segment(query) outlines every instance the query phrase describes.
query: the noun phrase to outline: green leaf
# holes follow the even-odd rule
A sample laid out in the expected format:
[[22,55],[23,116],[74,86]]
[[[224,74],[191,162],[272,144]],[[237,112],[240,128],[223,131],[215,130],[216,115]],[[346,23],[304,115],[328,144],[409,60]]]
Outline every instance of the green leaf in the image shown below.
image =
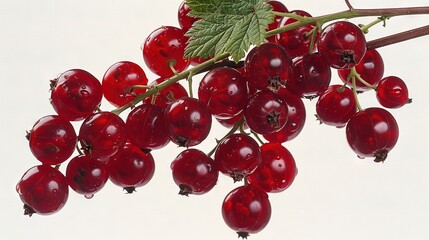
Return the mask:
[[242,59],[251,45],[258,45],[265,41],[265,34],[268,24],[272,22],[274,18],[271,5],[267,4],[262,0],[187,0],[186,2],[191,9],[191,15],[200,18],[186,34],[189,38],[188,44],[184,55],[189,58],[193,58],[198,56],[201,58],[213,57],[215,58],[225,53],[229,53],[236,62]]

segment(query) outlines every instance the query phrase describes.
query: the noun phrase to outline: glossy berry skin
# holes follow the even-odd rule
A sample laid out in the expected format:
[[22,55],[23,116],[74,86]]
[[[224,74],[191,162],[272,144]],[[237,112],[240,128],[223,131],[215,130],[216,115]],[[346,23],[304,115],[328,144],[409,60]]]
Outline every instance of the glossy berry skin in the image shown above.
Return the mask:
[[281,143],[292,140],[298,136],[302,130],[305,124],[306,116],[306,111],[305,106],[301,98],[291,93],[286,88],[282,88],[278,91],[278,95],[282,97],[285,101],[287,105],[288,111],[288,116],[287,121],[285,126],[278,131],[268,134],[264,134],[263,137],[270,142]]
[[116,63],[109,68],[104,75],[102,81],[102,88],[104,97],[113,105],[116,107],[122,106],[134,100],[137,95],[142,94],[147,90],[142,88],[132,90],[132,87],[136,85],[147,85],[148,81],[144,71],[140,66],[135,63],[127,61],[122,61]]
[[188,15],[191,10],[187,4],[186,5],[186,1],[184,1],[179,5],[178,14],[178,21],[179,25],[184,32],[187,32],[192,26],[194,22],[198,20],[198,18],[195,18]]
[[238,70],[228,67],[219,67],[210,71],[204,76],[200,82],[198,90],[198,97],[202,104],[206,105],[214,117],[220,119],[226,119],[231,118],[239,114],[246,105],[248,97],[247,94],[247,84],[245,79]]
[[257,167],[261,161],[261,155],[259,147],[257,142],[251,137],[245,134],[236,133],[228,136],[219,143],[217,148],[215,152],[214,160],[219,171],[233,178],[234,182],[243,180],[242,179],[246,176],[254,172]]
[[287,82],[286,87],[289,91],[298,96],[305,98],[311,99],[317,97],[327,89],[330,83],[331,79],[331,70],[329,66],[326,62],[324,58],[319,54],[308,54],[295,58],[292,65],[291,70],[290,78]]
[[353,115],[347,124],[346,129],[346,133],[348,142],[353,151],[360,157],[375,157],[375,162],[383,162],[386,158],[388,153],[395,145],[399,136],[398,124],[392,115],[387,111],[382,108],[373,107],[360,111]]
[[107,164],[96,160],[87,155],[80,155],[73,158],[68,162],[66,170],[66,177],[68,185],[77,193],[84,195],[87,198],[92,198],[94,194],[101,190],[103,188],[109,177],[108,169]]
[[319,53],[324,57],[330,66],[336,69],[348,69],[358,64],[363,57],[366,51],[366,40],[364,34],[360,28],[351,22],[345,21],[336,21],[326,26],[322,31],[319,39],[317,45]]
[[250,184],[248,185],[240,186],[231,191],[225,198],[222,205],[222,215],[225,222],[230,228],[238,233],[239,237],[246,238],[251,234],[261,231],[269,222],[271,215],[271,205],[269,201],[268,194],[262,190]]
[[84,152],[93,158],[102,161],[107,161],[109,157],[116,153],[119,149],[123,147],[127,139],[126,128],[125,122],[116,114],[109,112],[97,112],[86,118],[82,124],[79,131],[79,140]]
[[66,179],[60,171],[48,165],[38,165],[40,166],[35,166],[26,171],[18,183],[16,189],[24,205],[25,214],[30,216],[34,213],[45,215],[53,214],[62,209],[67,202],[69,191]]
[[[293,58],[304,55],[310,52],[310,48],[312,36],[308,35],[314,28],[316,24],[310,24],[295,29],[283,32],[279,34],[275,35],[275,42],[284,48],[291,58]],[[283,27],[292,23],[296,22],[298,20],[291,18],[284,18],[279,22],[278,27]],[[313,17],[308,13],[301,10],[296,10],[291,12],[300,16],[305,17]],[[319,34],[317,31],[316,40]]]
[[355,97],[353,92],[350,88],[340,85],[331,85],[319,98],[316,104],[316,111],[318,119],[322,123],[340,128],[345,126],[351,117],[355,114],[357,110]]
[[49,115],[39,119],[28,133],[27,138],[28,136],[30,150],[37,159],[44,164],[51,165],[57,165],[67,160],[71,156],[75,149],[77,141],[77,137],[74,129],[70,122],[56,115]]
[[102,97],[102,88],[99,80],[85,70],[77,69],[72,69],[63,73],[56,79],[52,81],[51,88],[51,104],[58,115],[68,120],[73,121],[82,120],[94,112],[100,104]]
[[128,138],[131,143],[143,149],[158,149],[163,147],[170,142],[169,134],[165,118],[165,109],[156,105],[144,103],[134,108],[128,115],[126,122],[126,126]]
[[180,188],[179,194],[187,196],[190,194],[200,195],[206,193],[212,189],[216,185],[218,178],[218,171],[213,160],[203,152],[197,149],[187,149],[179,154],[172,162],[171,165],[172,174],[174,181]]
[[[282,3],[283,2],[273,0],[271,1],[267,1],[267,5],[268,4],[272,6],[272,11],[287,13],[288,11],[287,7]],[[283,17],[279,16],[274,16],[274,21],[268,25],[268,27],[267,31],[273,30],[273,29],[277,28],[280,22],[282,21]],[[267,41],[275,43],[275,36],[272,36],[267,38]]]
[[162,77],[169,77],[174,75],[174,73],[169,66],[172,64],[176,72],[181,72],[187,68],[190,63],[189,59],[184,58],[184,51],[188,38],[183,34],[185,33],[182,29],[171,26],[163,26],[153,31],[147,38],[142,48],[143,50],[143,57],[147,67],[154,73]]
[[261,163],[255,171],[255,172],[248,176],[247,179],[250,185],[258,187],[266,192],[270,192],[274,193],[283,191],[289,187],[293,182],[297,173],[297,169],[294,158],[290,152],[284,147],[279,143],[266,143],[261,146],[261,155],[262,159]]
[[131,144],[126,145],[108,160],[109,174],[109,178],[111,182],[118,186],[122,187],[129,193],[134,192],[136,188],[141,187],[147,184],[152,178],[154,174],[155,169],[155,165],[154,160],[152,156],[149,152],[145,152],[139,148]]
[[177,145],[187,147],[194,146],[202,142],[208,135],[210,131],[212,122],[212,117],[209,110],[198,99],[187,97],[176,100],[169,105],[166,110],[166,118],[169,134],[171,141],[177,144]]
[[[188,94],[186,90],[180,83],[176,82],[175,82],[159,91],[156,96],[154,104],[159,106],[163,108],[165,108],[171,103],[175,100],[178,99],[185,97],[188,97]],[[151,83],[150,86],[155,86],[165,81],[166,80],[162,78],[158,78]],[[143,103],[152,103],[153,96],[152,96],[145,99]]]
[[378,84],[376,91],[377,92],[376,96],[379,103],[383,106],[387,108],[400,108],[406,104],[411,103],[411,99],[409,97],[408,89],[406,84],[403,80],[398,77],[394,76],[389,76],[382,79]]
[[244,117],[246,122],[250,129],[259,134],[267,134],[272,133],[278,131],[285,126],[287,121],[288,115],[288,108],[286,103],[284,99],[277,94],[268,90],[264,90],[266,91],[261,91],[253,95],[249,100],[244,110]]
[[285,85],[288,78],[291,64],[291,59],[283,47],[273,43],[268,42],[260,45],[261,46],[256,47],[250,51],[245,60],[245,66],[246,76],[248,80],[249,89],[264,90],[269,89],[273,91],[277,91],[280,88]]
[[[361,61],[355,66],[357,72],[363,80],[372,85],[377,85],[382,78],[384,73],[384,63],[382,58],[378,51],[374,49],[368,49],[365,54]],[[349,69],[340,70],[338,72],[340,79],[345,83],[347,82],[347,78],[350,73]],[[361,82],[356,79],[356,87],[357,91],[367,91],[373,89],[368,87]],[[348,87],[352,87],[351,79],[348,83]]]

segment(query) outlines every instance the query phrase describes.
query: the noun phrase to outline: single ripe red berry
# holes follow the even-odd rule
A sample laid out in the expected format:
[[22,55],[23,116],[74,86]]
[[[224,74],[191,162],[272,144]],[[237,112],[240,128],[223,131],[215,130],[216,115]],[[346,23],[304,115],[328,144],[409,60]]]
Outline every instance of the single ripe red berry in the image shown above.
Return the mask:
[[59,164],[67,160],[73,153],[75,149],[77,141],[77,137],[74,128],[70,122],[56,115],[49,115],[39,119],[28,133],[27,137],[29,141],[30,150],[37,159],[44,164],[53,165]]
[[187,97],[183,98],[177,99],[168,106],[166,110],[166,120],[170,138],[173,142],[181,146],[187,147],[194,146],[202,142],[208,135],[211,129],[212,117],[209,110],[198,99]]
[[147,85],[148,81],[144,71],[140,66],[135,63],[127,61],[122,61],[116,63],[109,68],[104,75],[102,81],[103,96],[114,106],[119,107],[124,105],[134,100],[137,95],[142,94],[147,90],[143,88],[134,89],[131,87],[138,85]]
[[394,117],[389,112],[382,108],[373,107],[358,112],[353,115],[347,124],[346,129],[346,133],[348,142],[353,151],[360,157],[375,157],[375,162],[383,162],[387,157],[388,152],[395,146],[399,136],[399,132],[398,125]]
[[131,144],[124,145],[125,146],[109,159],[108,163],[109,171],[109,178],[114,184],[123,188],[129,193],[134,192],[136,188],[141,187],[147,184],[152,178],[154,174],[155,169],[155,165],[154,160],[150,152],[145,152],[139,148]]
[[384,78],[379,82],[376,90],[377,92],[376,96],[379,103],[383,106],[387,108],[398,108],[403,106],[406,104],[411,103],[411,99],[409,98],[408,89],[406,84],[403,80],[398,77],[394,76],[389,76]]
[[179,194],[187,196],[190,194],[200,195],[206,193],[212,189],[216,185],[218,178],[218,171],[213,160],[203,152],[197,149],[187,149],[179,154],[173,161],[171,164],[172,173],[174,182],[178,185],[180,189]]
[[[188,38],[183,34],[185,33],[182,29],[171,26],[163,26],[153,31],[147,38],[142,48],[143,50],[143,57],[147,67],[154,73],[162,77],[168,77],[172,76],[177,72],[181,72],[187,68],[190,63],[189,59],[184,58],[184,52]],[[174,68],[174,71],[171,69]]]
[[239,237],[246,238],[250,235],[258,232],[265,228],[269,221],[271,216],[271,205],[269,201],[268,194],[260,189],[250,184],[248,185],[240,186],[230,192],[225,198],[222,205],[222,215],[225,222],[231,229],[237,232]]
[[250,184],[260,188],[266,192],[279,192],[283,191],[289,187],[293,182],[297,173],[295,161],[291,153],[284,147],[279,143],[266,143],[261,146],[261,156],[262,160],[261,163],[255,171],[255,172],[248,176],[247,180]]
[[82,120],[94,112],[100,104],[102,97],[102,88],[99,80],[89,73],[80,69],[73,69],[65,72],[56,79],[52,81],[51,88],[51,104],[59,116],[71,121]]
[[69,186],[76,192],[83,195],[88,199],[93,197],[93,195],[102,189],[107,181],[109,177],[108,169],[107,164],[94,159],[87,155],[80,155],[73,158],[68,162],[66,170],[66,178]]
[[326,62],[324,58],[319,54],[305,54],[305,55],[295,58],[291,67],[291,72],[290,77],[286,84],[286,88],[292,93],[298,96],[305,98],[312,99],[318,96],[325,91],[328,87],[330,83],[331,79],[331,70],[329,66]]
[[283,47],[273,43],[268,42],[262,44],[259,46],[252,49],[245,58],[245,66],[246,76],[248,80],[249,89],[264,90],[269,89],[273,91],[278,91],[278,89],[284,86],[289,76],[290,68],[292,63],[291,59]]
[[79,141],[85,153],[95,159],[102,161],[107,161],[109,157],[116,153],[120,149],[123,147],[127,140],[126,127],[125,122],[116,114],[109,112],[97,112],[86,118],[82,124],[79,131]]
[[204,76],[199,85],[198,92],[198,97],[202,104],[207,106],[213,116],[219,119],[226,119],[234,117],[240,113],[246,105],[248,97],[247,96],[247,84],[245,79],[238,70],[228,67],[219,67],[210,71]]
[[[186,90],[180,83],[176,82],[163,88],[156,94],[146,98],[143,102],[149,104],[153,102],[153,98],[155,97],[155,101],[154,104],[159,106],[163,108],[167,108],[167,106],[175,100],[180,99],[184,97],[188,97],[188,94]],[[159,78],[150,83],[150,87],[154,87],[161,83],[165,81],[165,79],[163,78]]]
[[67,202],[69,191],[66,178],[59,170],[48,165],[38,165],[40,166],[35,166],[26,171],[15,188],[24,204],[24,214],[30,216],[34,213],[43,215],[47,215],[55,213],[62,209]]
[[328,65],[337,69],[348,69],[358,64],[363,57],[366,51],[366,40],[364,34],[360,28],[351,22],[345,21],[336,21],[326,26],[322,31],[319,39],[317,43],[318,51],[325,59]]
[[[283,32],[279,34],[275,35],[275,42],[284,48],[291,58],[293,58],[307,54],[310,52],[310,47],[312,39],[312,32],[316,25],[317,24],[309,24],[298,28]],[[283,27],[287,25],[291,24],[297,21],[296,19],[292,18],[283,18],[279,23],[277,27]],[[313,17],[308,13],[301,10],[295,10],[290,12],[303,17]],[[320,33],[317,31],[315,40],[317,40]]]
[[[378,51],[374,49],[368,49],[365,54],[361,61],[355,66],[357,72],[363,80],[369,84],[373,85],[377,85],[382,78],[384,73],[384,63],[382,58]],[[352,81],[347,79],[350,73],[350,69],[339,69],[338,72],[340,78],[344,83],[348,83],[348,86],[351,87],[353,86]],[[364,84],[360,81],[356,80],[356,90],[361,92],[366,91],[373,89]]]
[[353,91],[349,88],[345,86],[341,85],[331,85],[319,98],[316,104],[316,109],[317,117],[320,121],[322,123],[340,128],[345,126],[351,117],[355,114],[357,110],[355,97]]
[[244,118],[250,129],[259,134],[267,134],[272,133],[278,131],[286,125],[288,114],[288,108],[286,103],[284,99],[277,94],[268,90],[264,90],[266,91],[261,91],[253,95],[248,101],[247,105],[244,110]]
[[144,103],[134,108],[129,114],[126,121],[126,127],[129,141],[140,148],[145,149],[158,149],[163,147],[170,142],[169,134],[165,118],[165,109],[156,105]]
[[184,1],[179,5],[178,14],[178,21],[179,25],[184,32],[187,32],[192,26],[195,21],[199,20],[200,19],[189,16],[189,14],[191,10],[187,4],[186,5],[186,1]]
[[238,133],[227,136],[219,143],[217,148],[215,154],[214,160],[219,171],[233,178],[234,182],[240,181],[249,174],[253,173],[261,161],[261,155],[258,143],[251,137],[245,134]]
[[[272,11],[279,12],[287,13],[288,11],[287,7],[281,2],[280,1],[272,0],[271,1],[267,1],[267,5],[268,4],[272,6]],[[275,15],[273,22],[268,25],[268,27],[267,31],[273,30],[277,28],[280,22],[282,21],[283,17]],[[275,36],[272,36],[267,38],[267,41],[275,43]]]
[[277,131],[269,134],[264,134],[263,137],[267,140],[271,142],[281,143],[292,140],[298,136],[302,130],[304,126],[306,118],[306,111],[305,106],[301,98],[291,93],[286,88],[282,88],[276,93],[284,99],[287,105],[288,111],[288,116],[286,124],[284,127]]

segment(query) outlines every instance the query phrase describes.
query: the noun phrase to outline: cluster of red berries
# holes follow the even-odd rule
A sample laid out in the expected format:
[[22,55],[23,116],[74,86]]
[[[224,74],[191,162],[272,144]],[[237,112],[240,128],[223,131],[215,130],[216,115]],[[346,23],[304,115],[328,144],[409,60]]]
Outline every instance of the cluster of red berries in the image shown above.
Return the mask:
[[[383,161],[398,139],[398,126],[392,115],[382,107],[361,109],[357,101],[356,93],[375,88],[380,105],[389,108],[397,108],[409,102],[406,85],[401,79],[391,76],[383,78],[383,61],[376,50],[367,48],[364,34],[358,26],[346,21],[337,21],[320,30],[314,25],[308,25],[267,38],[267,42],[250,50],[241,67],[218,67],[208,71],[199,83],[198,98],[192,97],[183,86],[176,82],[160,85],[176,74],[203,60],[183,58],[188,38],[185,33],[197,19],[188,16],[189,9],[184,1],[179,8],[179,28],[168,26],[161,27],[150,34],[142,47],[144,60],[148,68],[161,77],[150,83],[141,67],[131,62],[118,62],[107,70],[101,82],[91,74],[81,69],[68,70],[51,82],[51,102],[56,114],[40,118],[27,135],[32,153],[42,164],[28,170],[17,185],[17,191],[24,204],[26,214],[51,214],[60,210],[67,201],[70,188],[90,199],[109,180],[130,193],[149,182],[154,174],[155,163],[150,151],[159,149],[171,142],[186,148],[171,163],[172,176],[182,195],[207,193],[216,185],[220,172],[245,183],[229,193],[222,204],[222,213],[226,224],[244,238],[263,229],[269,223],[271,208],[267,193],[281,192],[291,185],[297,172],[293,155],[281,144],[296,137],[302,130],[306,117],[303,99],[318,98],[316,109],[318,119],[325,124],[346,128],[347,139],[352,149],[361,157],[375,157],[377,161]],[[232,130],[217,142],[216,147],[208,154],[194,147],[207,138],[212,126],[212,118]],[[99,109],[103,97],[116,107],[121,107],[133,101],[137,96],[145,93],[149,88],[158,90],[138,104],[133,105],[125,120],[117,114]],[[297,19],[278,17],[268,28],[273,29],[293,23]],[[344,84],[330,85],[332,68],[337,70]],[[280,1],[268,1],[276,12],[289,12]],[[82,121],[78,134],[70,122]],[[69,159],[65,173],[59,172],[59,166]],[[250,133],[263,136],[268,142],[259,142]],[[311,16],[303,10],[292,11],[300,16]],[[71,157],[77,151],[79,155]]]

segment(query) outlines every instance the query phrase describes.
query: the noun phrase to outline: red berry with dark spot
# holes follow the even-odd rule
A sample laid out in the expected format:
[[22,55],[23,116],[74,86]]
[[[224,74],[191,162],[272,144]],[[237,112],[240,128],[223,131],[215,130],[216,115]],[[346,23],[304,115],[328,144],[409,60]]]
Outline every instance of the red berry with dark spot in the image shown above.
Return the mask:
[[27,136],[29,143],[30,150],[37,159],[44,164],[53,165],[59,164],[67,160],[73,153],[75,149],[77,141],[77,137],[74,128],[70,122],[56,115],[50,115],[41,118],[34,124],[33,128],[29,131]]
[[295,161],[291,153],[284,147],[279,143],[267,143],[261,146],[261,156],[262,160],[261,163],[255,171],[255,172],[248,176],[247,180],[250,184],[260,188],[266,192],[280,192],[286,189],[291,185],[295,178],[297,171]]
[[258,232],[265,228],[269,221],[271,216],[271,205],[269,201],[268,194],[262,190],[250,184],[248,185],[240,186],[230,192],[223,201],[222,208],[222,215],[225,222],[231,229],[237,232],[239,237],[246,238],[250,235]]
[[51,90],[51,104],[59,116],[71,121],[81,120],[92,114],[97,108],[100,105],[102,97],[102,87],[98,79],[86,71],[79,69],[73,69],[65,72],[56,79],[52,81]]
[[233,178],[234,182],[240,181],[249,174],[253,173],[261,161],[261,155],[258,143],[251,137],[245,134],[236,133],[228,136],[219,143],[217,148],[215,154],[214,160],[219,171]]
[[34,213],[43,215],[47,215],[55,213],[62,209],[67,202],[69,191],[66,178],[59,170],[48,165],[41,165],[29,168],[15,187],[24,205],[24,213],[31,216]]
[[85,153],[95,159],[102,161],[107,161],[109,157],[116,153],[120,149],[123,147],[127,140],[126,126],[124,121],[116,114],[109,112],[97,112],[86,118],[82,124],[79,131],[79,140]]
[[172,173],[174,181],[180,188],[179,194],[188,196],[189,194],[193,194],[198,195],[206,193],[212,189],[216,185],[218,178],[218,171],[213,160],[203,152],[197,149],[187,149],[179,154],[173,161],[171,164]]
[[383,162],[387,157],[388,152],[396,145],[399,135],[398,125],[394,117],[389,112],[382,108],[373,107],[358,112],[353,115],[347,124],[346,129],[346,133],[348,142],[353,151],[360,157],[375,157],[375,162]]
[[348,69],[358,64],[363,57],[366,51],[366,40],[364,34],[360,28],[351,22],[345,21],[336,21],[326,26],[322,31],[319,39],[317,43],[318,51],[325,59],[328,65],[337,69]]

